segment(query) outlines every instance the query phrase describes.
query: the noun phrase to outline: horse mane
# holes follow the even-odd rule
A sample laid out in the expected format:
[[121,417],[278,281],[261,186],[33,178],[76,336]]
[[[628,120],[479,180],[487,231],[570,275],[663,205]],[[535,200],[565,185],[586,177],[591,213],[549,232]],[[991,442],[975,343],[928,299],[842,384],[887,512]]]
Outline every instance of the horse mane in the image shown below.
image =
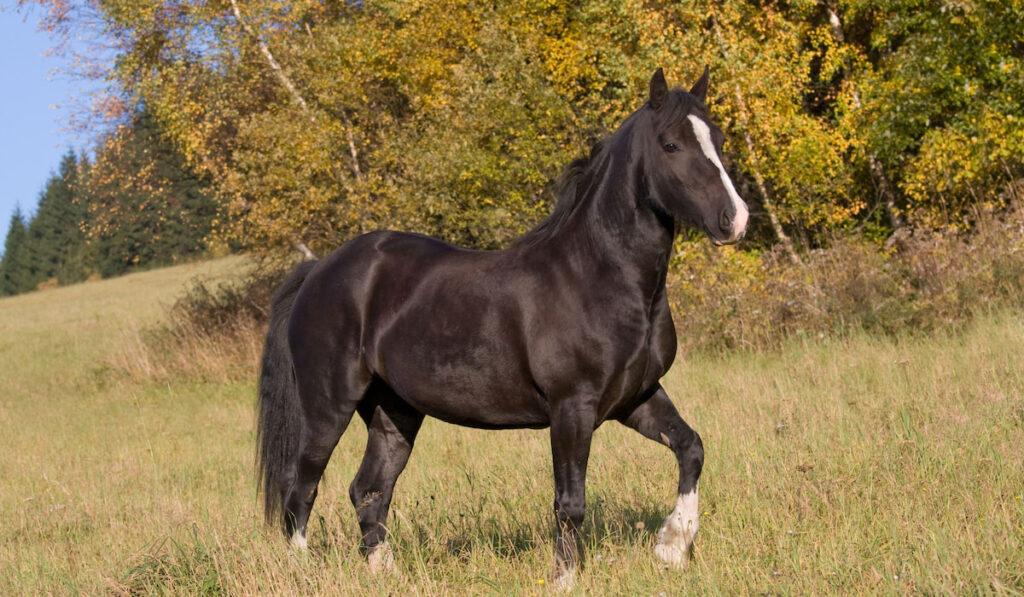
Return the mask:
[[524,245],[531,245],[539,241],[553,237],[564,227],[570,216],[582,200],[594,174],[593,165],[600,164],[608,151],[609,137],[595,143],[587,156],[575,159],[566,166],[555,183],[555,191],[556,203],[551,213],[527,233],[512,243],[513,246]]
[[[565,226],[570,216],[580,204],[593,184],[594,178],[601,173],[614,147],[622,147],[616,140],[629,133],[633,129],[634,120],[641,111],[638,110],[624,120],[617,130],[593,145],[588,156],[575,159],[567,165],[557,180],[555,187],[556,204],[550,215],[521,237],[510,246],[530,245],[557,235]],[[704,109],[704,104],[682,89],[672,89],[665,98],[665,103],[654,117],[660,120],[670,122],[682,119],[695,108]]]
[[[593,145],[588,156],[575,159],[567,165],[557,180],[555,187],[556,204],[550,215],[521,237],[513,242],[511,246],[531,245],[556,235],[564,228],[570,216],[582,202],[593,185],[595,177],[602,175],[612,151],[621,151],[622,144],[617,141],[629,135],[633,128],[634,120],[642,110],[638,110],[624,120],[617,130]],[[680,89],[673,89],[667,95],[665,102],[655,118],[670,122],[681,119],[695,107],[703,108],[703,104],[691,95]]]

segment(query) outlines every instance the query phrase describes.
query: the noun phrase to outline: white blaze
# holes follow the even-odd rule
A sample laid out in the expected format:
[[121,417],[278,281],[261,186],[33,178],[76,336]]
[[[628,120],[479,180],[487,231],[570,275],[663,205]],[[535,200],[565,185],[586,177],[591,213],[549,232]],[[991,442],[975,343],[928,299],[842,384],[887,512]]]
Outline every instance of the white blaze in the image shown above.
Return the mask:
[[686,565],[686,557],[699,527],[698,490],[696,486],[690,493],[678,495],[676,507],[666,519],[659,532],[659,540],[655,548],[656,555],[663,561],[680,567]]
[[721,180],[732,202],[735,212],[733,220],[733,229],[729,241],[734,241],[745,231],[749,216],[748,207],[738,194],[733,185],[718,156],[711,139],[710,130],[706,123],[696,115],[691,114],[687,116],[691,122],[696,137],[704,155],[718,168]]

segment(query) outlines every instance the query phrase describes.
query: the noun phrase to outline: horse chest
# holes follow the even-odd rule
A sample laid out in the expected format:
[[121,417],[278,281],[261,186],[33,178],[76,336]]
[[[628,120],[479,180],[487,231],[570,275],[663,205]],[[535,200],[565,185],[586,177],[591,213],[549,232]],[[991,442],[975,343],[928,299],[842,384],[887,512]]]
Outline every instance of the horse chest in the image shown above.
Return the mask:
[[[614,410],[620,402],[630,400],[661,376],[665,359],[664,334],[662,317],[640,307],[608,303],[597,309],[577,309],[563,313],[555,312],[550,320],[564,323],[558,326],[550,322],[536,328],[550,330],[546,333],[534,335],[529,348],[530,369],[536,384],[550,401],[565,397],[597,401],[603,410]],[[566,321],[574,322],[572,326],[563,325]]]

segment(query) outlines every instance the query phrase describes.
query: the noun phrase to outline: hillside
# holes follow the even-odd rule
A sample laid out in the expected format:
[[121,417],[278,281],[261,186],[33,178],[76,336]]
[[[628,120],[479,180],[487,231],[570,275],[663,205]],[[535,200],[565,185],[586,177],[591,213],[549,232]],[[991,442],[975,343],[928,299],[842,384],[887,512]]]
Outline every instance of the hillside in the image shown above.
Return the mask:
[[[483,432],[428,421],[396,491],[391,526],[401,578],[374,578],[362,562],[347,487],[360,459],[365,432],[355,421],[337,449],[314,512],[309,556],[295,557],[261,521],[252,476],[254,365],[222,378],[204,375],[148,376],[123,364],[189,280],[198,275],[224,278],[245,267],[244,259],[230,258],[0,299],[0,427],[2,431],[0,507],[7,517],[0,529],[0,594],[196,593],[255,594],[544,594],[552,557],[550,454],[545,431]],[[925,593],[1024,593],[1024,366],[1024,314],[1004,311],[981,318],[961,333],[892,340],[867,337],[790,345],[779,351],[681,359],[665,381],[683,416],[702,434],[708,458],[701,484],[701,527],[695,559],[686,571],[662,570],[651,552],[658,526],[674,502],[676,464],[668,451],[613,423],[601,427],[592,450],[585,538],[590,552],[578,588],[582,594]]]

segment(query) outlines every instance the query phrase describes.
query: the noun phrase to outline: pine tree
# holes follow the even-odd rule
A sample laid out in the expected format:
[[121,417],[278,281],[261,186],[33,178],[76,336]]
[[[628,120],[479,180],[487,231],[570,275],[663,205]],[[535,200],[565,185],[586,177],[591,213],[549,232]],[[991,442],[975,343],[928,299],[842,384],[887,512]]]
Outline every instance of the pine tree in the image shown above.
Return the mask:
[[27,226],[19,205],[12,215],[5,242],[3,255],[0,259],[0,295],[13,295],[29,290],[32,286],[30,276],[25,259],[25,242],[27,238]]
[[75,187],[77,183],[77,161],[73,152],[69,151],[62,159],[57,173],[51,176],[42,192],[36,213],[29,224],[25,248],[31,278],[35,285],[54,278],[62,285],[84,280],[87,274],[85,263],[85,239],[82,227],[85,217],[85,206],[75,199]]
[[150,114],[144,110],[135,117],[130,125],[123,126],[107,137],[97,153],[95,162],[84,169],[79,199],[88,206],[87,229],[92,265],[104,276],[116,275],[134,267],[166,265],[205,251],[217,207],[209,188],[186,164],[180,152],[171,144]]

